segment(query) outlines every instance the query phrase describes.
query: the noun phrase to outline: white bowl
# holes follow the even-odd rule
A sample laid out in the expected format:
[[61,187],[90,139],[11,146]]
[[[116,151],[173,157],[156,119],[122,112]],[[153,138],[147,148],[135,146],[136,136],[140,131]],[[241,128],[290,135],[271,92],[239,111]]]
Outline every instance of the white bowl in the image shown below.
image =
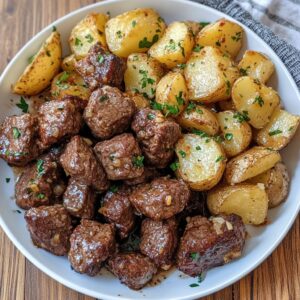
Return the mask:
[[[16,212],[18,208],[13,200],[14,196],[14,182],[6,183],[5,177],[14,178],[12,169],[3,161],[0,162],[0,188],[1,192],[0,223],[6,233],[20,251],[34,264],[45,273],[61,283],[73,289],[90,296],[102,299],[174,299],[195,299],[215,292],[237,281],[259,265],[276,247],[284,237],[293,223],[300,207],[300,151],[297,143],[300,137],[300,131],[291,143],[283,152],[283,158],[287,166],[292,179],[288,200],[281,206],[268,212],[268,226],[248,227],[249,236],[242,257],[226,265],[210,270],[205,279],[199,287],[191,288],[190,284],[196,282],[192,277],[180,276],[180,271],[173,272],[160,284],[153,287],[146,287],[139,291],[134,291],[121,284],[109,273],[103,270],[99,276],[93,277],[78,274],[71,270],[68,260],[64,257],[58,257],[33,246],[25,226],[23,215]],[[0,114],[1,123],[5,116],[20,113],[19,109],[14,105],[20,99],[10,93],[10,88],[27,64],[27,58],[34,54],[52,30],[54,24],[61,34],[65,55],[69,51],[67,41],[72,27],[89,12],[110,12],[112,16],[139,7],[151,7],[156,9],[167,22],[178,20],[213,21],[223,17],[231,18],[215,10],[196,3],[180,0],[145,0],[133,1],[114,0],[102,2],[82,8],[60,19],[47,27],[28,42],[9,64],[3,73],[0,80],[1,109]],[[276,66],[276,73],[269,84],[277,90],[286,109],[294,114],[300,114],[300,97],[298,89],[284,65],[267,44],[248,28],[240,24],[246,32],[246,40],[244,48],[260,51],[268,55]]]

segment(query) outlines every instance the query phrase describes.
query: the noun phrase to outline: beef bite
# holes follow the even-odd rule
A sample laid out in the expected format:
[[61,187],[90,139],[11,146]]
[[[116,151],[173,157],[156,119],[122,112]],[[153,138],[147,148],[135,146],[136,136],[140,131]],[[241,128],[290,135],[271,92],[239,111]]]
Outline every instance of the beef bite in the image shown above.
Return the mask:
[[173,260],[173,255],[176,249],[177,245],[177,222],[174,217],[173,218],[161,221],[156,221],[149,219],[143,220],[141,228],[141,238],[140,249],[142,253],[152,259],[156,265],[165,270],[167,270],[171,267]]
[[135,219],[134,210],[129,200],[129,197],[131,190],[129,187],[123,186],[118,188],[113,192],[111,191],[107,192],[104,198],[101,206],[99,210],[100,214],[104,215],[107,221],[114,224],[121,239],[123,239],[127,237],[129,233],[133,230],[135,223]]
[[60,162],[64,169],[67,174],[84,184],[93,186],[96,190],[103,191],[108,190],[109,183],[107,179],[106,174],[101,164],[97,159],[91,148],[85,141],[82,137],[78,136],[74,136],[66,146],[66,147],[60,158]]
[[196,276],[212,268],[226,263],[240,256],[245,242],[246,230],[241,218],[236,215],[233,214],[229,215],[223,215],[212,217],[209,219],[201,216],[197,216],[190,218],[185,229],[185,231],[180,241],[179,249],[177,255],[177,259],[176,263],[179,270],[190,276]]
[[67,254],[70,246],[69,239],[72,232],[72,228],[71,219],[67,212],[62,205],[57,204],[53,206],[43,206],[36,208],[31,208],[30,210],[26,211],[24,216],[33,242],[36,246],[44,249],[56,255],[63,255]]
[[63,204],[67,211],[73,216],[80,218],[88,219],[92,219],[94,215],[94,209],[96,198],[96,194],[93,189],[89,186],[80,182],[76,179],[70,178],[67,188],[63,196]]
[[37,118],[27,113],[19,116],[14,116],[6,117],[3,123],[0,128],[0,157],[6,161],[10,164],[18,166],[23,166],[33,160],[37,158],[40,153],[37,141],[38,135],[38,125]]
[[91,90],[93,90],[104,85],[108,85],[118,87],[120,88],[123,81],[124,74],[126,67],[126,61],[123,59],[111,53],[106,49],[105,49],[98,43],[91,47],[87,56],[75,64],[76,71],[84,78],[84,80],[88,85]]
[[84,112],[84,117],[85,121],[91,130],[94,136],[101,139],[108,139],[127,130],[130,125],[133,116],[135,112],[135,105],[131,98],[123,94],[119,89],[109,86],[105,86],[98,89],[93,92],[90,97]]
[[143,157],[140,149],[138,144],[133,135],[128,133],[124,133],[113,138],[99,143],[94,147],[94,151],[101,162],[107,174],[109,180],[123,180],[130,179],[138,177],[142,175],[144,171],[143,161]]
[[139,253],[119,253],[114,256],[108,260],[108,268],[122,283],[126,285],[130,288],[135,290],[139,290],[149,282],[157,271],[155,264],[146,256]]
[[69,96],[61,100],[54,100],[46,102],[42,104],[38,111],[39,127],[39,134],[42,146],[42,148],[46,148],[60,141],[64,138],[72,136],[78,134],[83,124],[80,110],[78,106],[78,99]]
[[142,214],[154,220],[162,220],[170,218],[182,211],[188,202],[190,197],[190,191],[188,187],[182,180],[172,179],[164,177],[155,179],[149,183],[138,185],[133,191],[130,196],[130,201],[137,211]]
[[114,253],[115,249],[114,227],[110,224],[103,224],[90,220],[82,219],[80,225],[77,226],[70,237],[70,241],[71,245],[68,257],[72,267],[77,272],[84,273],[90,276],[94,276],[98,274],[102,266],[102,264],[108,257]]
[[179,138],[181,133],[180,126],[173,120],[165,118],[161,112],[159,111],[148,108],[144,108],[139,110],[135,115],[131,126],[133,131],[135,132],[139,143],[140,143],[142,151],[145,156],[148,163],[158,168],[165,168],[171,161],[173,157],[175,145]]

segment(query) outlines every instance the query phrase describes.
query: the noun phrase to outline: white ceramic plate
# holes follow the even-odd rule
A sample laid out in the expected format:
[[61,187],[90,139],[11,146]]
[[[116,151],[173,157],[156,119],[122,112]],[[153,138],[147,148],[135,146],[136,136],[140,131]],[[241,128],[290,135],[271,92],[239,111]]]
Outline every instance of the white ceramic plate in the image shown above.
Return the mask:
[[[289,146],[283,152],[283,157],[292,178],[290,192],[287,202],[277,208],[270,211],[268,217],[269,225],[259,227],[248,227],[249,237],[242,257],[224,266],[212,269],[199,287],[191,288],[190,284],[197,281],[191,277],[179,277],[180,273],[176,271],[171,274],[160,284],[153,287],[146,287],[140,291],[134,291],[119,283],[117,279],[107,272],[103,271],[96,278],[78,274],[71,270],[69,263],[65,257],[57,257],[43,250],[39,250],[32,244],[24,222],[23,215],[16,212],[18,208],[13,200],[14,194],[14,186],[13,179],[7,184],[5,178],[13,178],[13,172],[4,161],[0,160],[0,189],[1,193],[0,224],[8,236],[22,253],[34,264],[44,272],[56,280],[73,289],[96,298],[105,299],[195,299],[215,292],[235,282],[259,265],[275,248],[287,233],[299,211],[300,205],[300,147],[298,147],[300,131]],[[112,16],[139,7],[151,7],[156,9],[167,22],[178,20],[213,21],[222,17],[231,18],[213,9],[191,2],[180,0],[141,0],[137,1],[121,0],[112,0],[98,3],[78,10],[60,19],[47,27],[26,44],[10,63],[3,73],[0,80],[0,92],[1,100],[0,121],[2,122],[5,116],[20,113],[14,104],[20,100],[10,93],[10,88],[27,64],[27,58],[34,54],[52,30],[54,24],[61,34],[65,55],[69,51],[67,41],[72,27],[89,12],[110,12]],[[287,110],[296,114],[300,114],[300,96],[297,87],[283,64],[273,51],[257,36],[242,24],[246,34],[245,48],[260,51],[268,55],[276,66],[276,72],[270,83],[280,94],[282,102]]]

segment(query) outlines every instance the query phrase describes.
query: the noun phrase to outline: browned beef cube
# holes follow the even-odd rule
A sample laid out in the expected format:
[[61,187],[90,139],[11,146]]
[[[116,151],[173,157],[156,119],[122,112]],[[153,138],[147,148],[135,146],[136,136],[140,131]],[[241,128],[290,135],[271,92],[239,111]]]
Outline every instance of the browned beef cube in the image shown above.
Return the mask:
[[6,117],[3,123],[0,127],[0,157],[5,160],[10,164],[18,166],[24,166],[29,162],[37,158],[40,153],[38,146],[37,140],[38,134],[38,123],[36,117],[35,117],[27,113],[19,116],[14,116]]
[[129,97],[125,96],[116,88],[108,86],[103,86],[105,87],[95,90],[91,95],[89,101],[85,109],[84,114],[84,118],[87,124],[91,130],[94,136],[101,139],[108,139],[117,134],[119,134],[127,130],[130,125],[133,115],[135,112],[135,105],[133,101]]
[[95,146],[94,150],[98,158],[101,162],[107,174],[109,180],[122,180],[134,178],[138,177],[142,175],[144,171],[143,162],[143,157],[140,149],[138,144],[133,135],[128,133],[124,133],[113,138],[99,143]]
[[57,204],[53,206],[43,206],[36,208],[32,208],[25,212],[25,219],[27,223],[27,227],[30,233],[33,242],[36,246],[44,249],[56,255],[63,255],[67,254],[70,246],[69,239],[72,232],[71,218],[66,211],[62,205]]
[[165,168],[169,164],[173,157],[174,153],[174,149],[175,145],[179,138],[181,133],[179,125],[174,121],[170,119],[165,118],[160,111],[152,110],[149,108],[145,108],[138,111],[135,115],[131,126],[133,130],[136,134],[139,143],[148,163],[158,168]]
[[60,162],[62,165],[66,173],[72,177],[87,185],[92,185],[96,189],[100,191],[104,191],[108,189],[109,184],[104,170],[101,164],[97,159],[90,146],[79,136],[75,136],[70,140],[60,158]]
[[138,212],[154,220],[160,220],[167,219],[172,217],[183,210],[187,203],[190,197],[190,191],[188,187],[182,180],[163,178],[158,178],[149,183],[143,184],[136,187],[131,194],[129,199],[132,204]]
[[108,268],[122,283],[126,285],[130,288],[135,290],[139,290],[149,282],[157,271],[155,264],[146,256],[139,253],[119,253],[114,256],[108,260]]
[[85,81],[89,86],[89,88],[93,90],[104,85],[108,85],[113,86],[120,87],[122,83],[126,66],[126,61],[123,59],[111,53],[105,49],[101,47],[102,46],[98,43],[91,47],[87,56],[81,60],[77,62],[75,66],[78,73],[83,77]]
[[91,187],[87,185],[82,183],[76,179],[70,178],[68,185],[63,197],[63,204],[67,211],[72,215],[79,218],[92,219],[94,215],[94,209],[96,197],[95,193]]
[[209,219],[201,216],[197,216],[190,218],[185,230],[184,234],[180,241],[179,249],[177,255],[177,265],[178,269],[190,276],[196,276],[216,266],[222,265],[240,256],[245,242],[246,232],[244,224],[239,216],[232,214],[230,215],[223,215],[212,217]]
[[141,236],[140,249],[142,253],[152,259],[156,265],[165,270],[167,270],[171,267],[173,260],[173,255],[176,249],[177,245],[177,223],[174,217],[173,218],[161,221],[156,221],[149,219],[143,220],[141,230]]
[[46,102],[42,104],[38,111],[39,125],[39,133],[41,142],[44,149],[60,141],[64,138],[72,136],[78,134],[79,131],[82,125],[82,119],[80,111],[76,102],[78,100],[68,97],[63,100],[54,100]]
[[76,227],[71,236],[70,241],[71,245],[68,257],[72,267],[76,272],[88,274],[90,276],[94,276],[99,273],[103,263],[108,257],[114,253],[115,247],[114,227],[110,224],[103,224],[90,220],[82,219],[81,224]]
[[129,233],[133,230],[135,223],[135,217],[133,208],[129,200],[129,196],[131,191],[132,190],[128,187],[123,186],[118,188],[114,191],[109,191],[105,196],[101,207],[98,212],[105,216],[109,223],[113,223],[117,229],[119,235],[122,239],[127,237]]
[[142,183],[146,183],[157,177],[159,177],[160,174],[159,173],[155,168],[151,167],[144,166],[144,171],[141,176],[134,178],[125,180],[124,183],[130,186],[137,185]]

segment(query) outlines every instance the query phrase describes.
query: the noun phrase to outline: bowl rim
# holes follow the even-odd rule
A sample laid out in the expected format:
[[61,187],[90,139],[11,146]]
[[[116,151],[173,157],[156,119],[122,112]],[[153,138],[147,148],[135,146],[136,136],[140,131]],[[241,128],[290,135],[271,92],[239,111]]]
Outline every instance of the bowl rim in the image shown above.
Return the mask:
[[[0,213],[0,225],[8,237],[22,254],[34,265],[46,274],[63,285],[76,291],[92,297],[113,300],[126,299],[131,300],[130,298],[122,296],[115,296],[92,291],[84,286],[79,286],[71,281],[56,273],[46,267],[27,250],[18,240],[4,221]],[[201,291],[182,297],[172,297],[172,300],[185,300],[194,299],[198,297],[203,297],[209,295],[227,287],[236,282],[247,275],[263,262],[278,246],[287,234],[294,223],[300,209],[300,201],[299,201],[292,216],[286,224],[280,235],[278,235],[276,240],[254,264],[250,265],[237,275],[226,280],[226,279],[221,283],[206,290],[206,292]],[[52,22],[36,34],[20,48],[5,68],[0,77],[0,85],[1,85],[8,72],[15,62],[21,55],[24,50],[32,43],[50,29],[52,30],[53,26],[58,26],[66,20],[77,14],[91,9],[109,5],[112,3],[117,3],[119,2],[124,4],[125,0],[106,0],[102,2],[98,2],[76,9]],[[237,23],[246,28],[253,33],[253,37],[263,44],[277,58],[277,62],[284,71],[285,75],[296,92],[298,100],[300,97],[300,92],[294,80],[284,64],[272,48],[259,36],[250,28],[244,24],[223,12],[203,4],[190,0],[164,0],[170,2],[191,5],[199,8],[199,6],[214,13],[218,13],[220,15]],[[154,2],[160,2],[161,0],[151,0]]]

